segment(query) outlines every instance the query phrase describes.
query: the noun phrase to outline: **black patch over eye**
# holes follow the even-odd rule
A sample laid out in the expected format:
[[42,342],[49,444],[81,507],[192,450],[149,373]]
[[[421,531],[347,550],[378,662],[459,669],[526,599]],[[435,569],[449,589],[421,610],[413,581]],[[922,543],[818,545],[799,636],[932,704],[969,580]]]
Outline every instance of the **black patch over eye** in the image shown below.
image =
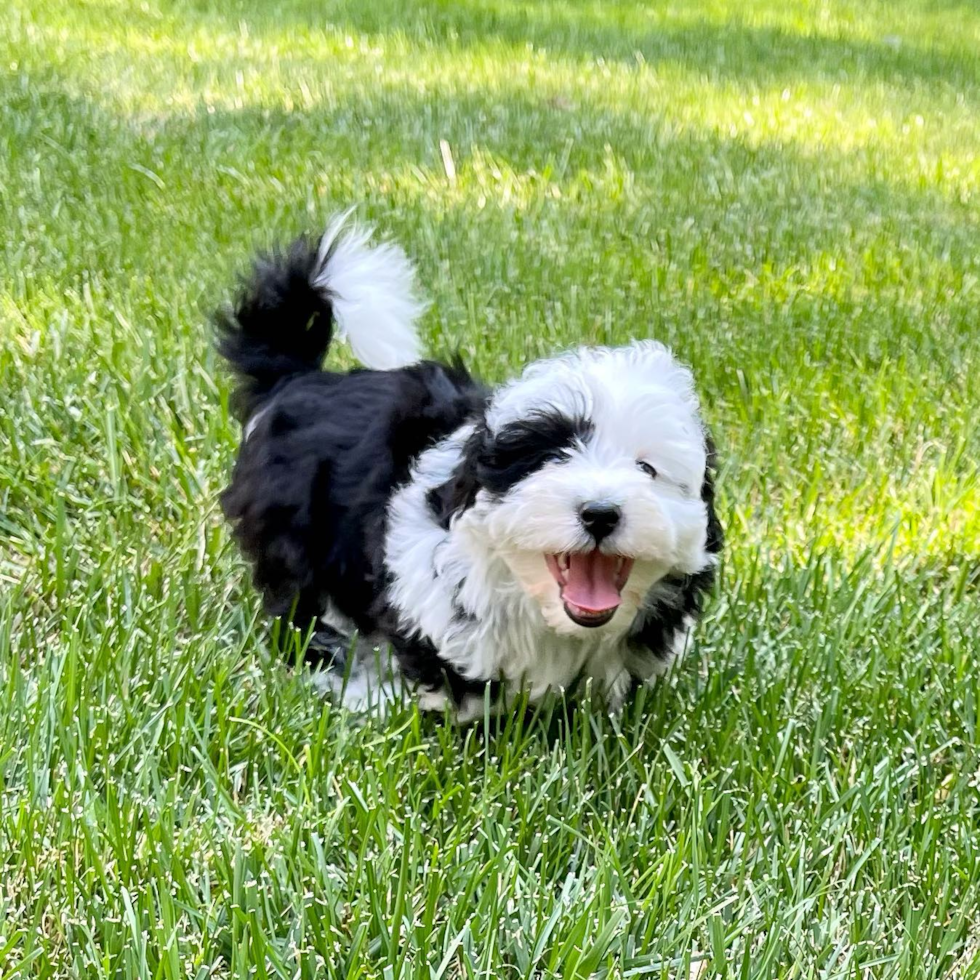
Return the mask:
[[500,496],[549,462],[567,459],[575,444],[585,441],[595,429],[589,420],[579,417],[571,418],[555,412],[538,412],[504,426],[494,435],[489,432],[483,422],[478,425],[464,446],[460,460],[452,476],[447,482],[428,491],[426,498],[430,511],[443,528],[448,529],[453,516],[473,506],[479,489],[485,488],[493,494]]
[[644,461],[638,461],[637,466],[651,478],[656,478],[658,475],[656,468]]
[[591,422],[582,418],[571,418],[558,413],[538,412],[504,426],[489,441],[479,458],[478,473],[480,484],[495,494],[504,494],[515,485],[549,462],[567,459],[573,447],[590,436],[594,428]]

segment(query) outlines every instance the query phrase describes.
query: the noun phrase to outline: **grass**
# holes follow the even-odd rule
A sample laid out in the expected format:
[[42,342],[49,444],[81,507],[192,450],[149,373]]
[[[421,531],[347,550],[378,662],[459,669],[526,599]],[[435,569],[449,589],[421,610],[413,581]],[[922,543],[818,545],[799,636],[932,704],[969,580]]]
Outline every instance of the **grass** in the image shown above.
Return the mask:
[[[980,976],[980,777],[977,628],[980,597],[978,142],[980,138],[980,11],[954,2],[703,0],[682,4],[403,0],[11,0],[0,29],[0,978],[346,977],[970,978]],[[254,247],[310,227],[350,202],[409,247],[435,304],[425,323],[430,350],[463,354],[492,381],[563,345],[656,335],[694,365],[724,460],[722,504],[730,542],[721,585],[699,632],[698,652],[616,721],[584,709],[565,726],[552,711],[461,732],[406,705],[386,720],[352,721],[283,669],[215,506],[238,436],[203,321]]]

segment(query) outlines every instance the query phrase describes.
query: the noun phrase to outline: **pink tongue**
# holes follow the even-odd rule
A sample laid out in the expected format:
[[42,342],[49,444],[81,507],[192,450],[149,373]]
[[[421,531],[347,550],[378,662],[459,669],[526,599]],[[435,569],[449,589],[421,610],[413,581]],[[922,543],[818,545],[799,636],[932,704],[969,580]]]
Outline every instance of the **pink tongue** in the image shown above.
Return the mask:
[[597,550],[586,554],[574,553],[568,555],[569,566],[565,576],[565,583],[562,594],[564,600],[588,612],[602,612],[618,606],[622,599],[616,586],[617,568],[619,557],[606,555]]

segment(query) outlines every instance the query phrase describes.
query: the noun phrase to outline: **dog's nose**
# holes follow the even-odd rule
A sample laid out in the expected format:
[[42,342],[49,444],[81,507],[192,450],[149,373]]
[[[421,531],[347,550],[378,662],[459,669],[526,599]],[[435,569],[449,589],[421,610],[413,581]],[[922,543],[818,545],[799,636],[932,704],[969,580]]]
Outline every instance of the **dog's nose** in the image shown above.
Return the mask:
[[586,530],[594,539],[597,544],[607,537],[615,530],[621,519],[621,510],[617,505],[606,502],[599,501],[584,504],[580,511],[581,522]]

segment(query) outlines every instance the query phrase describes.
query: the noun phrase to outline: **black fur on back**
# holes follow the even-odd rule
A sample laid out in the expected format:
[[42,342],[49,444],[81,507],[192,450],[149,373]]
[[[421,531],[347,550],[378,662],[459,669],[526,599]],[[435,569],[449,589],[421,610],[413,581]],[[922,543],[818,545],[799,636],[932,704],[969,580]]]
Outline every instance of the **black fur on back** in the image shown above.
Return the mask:
[[230,485],[221,500],[239,546],[253,565],[255,584],[263,593],[267,610],[277,616],[293,612],[294,623],[305,628],[331,603],[366,635],[377,630],[377,604],[383,593],[383,515],[392,492],[408,478],[410,467],[421,452],[482,411],[485,394],[462,367],[424,362],[395,371],[320,372],[298,376],[281,385],[260,410],[257,422],[241,448]]

